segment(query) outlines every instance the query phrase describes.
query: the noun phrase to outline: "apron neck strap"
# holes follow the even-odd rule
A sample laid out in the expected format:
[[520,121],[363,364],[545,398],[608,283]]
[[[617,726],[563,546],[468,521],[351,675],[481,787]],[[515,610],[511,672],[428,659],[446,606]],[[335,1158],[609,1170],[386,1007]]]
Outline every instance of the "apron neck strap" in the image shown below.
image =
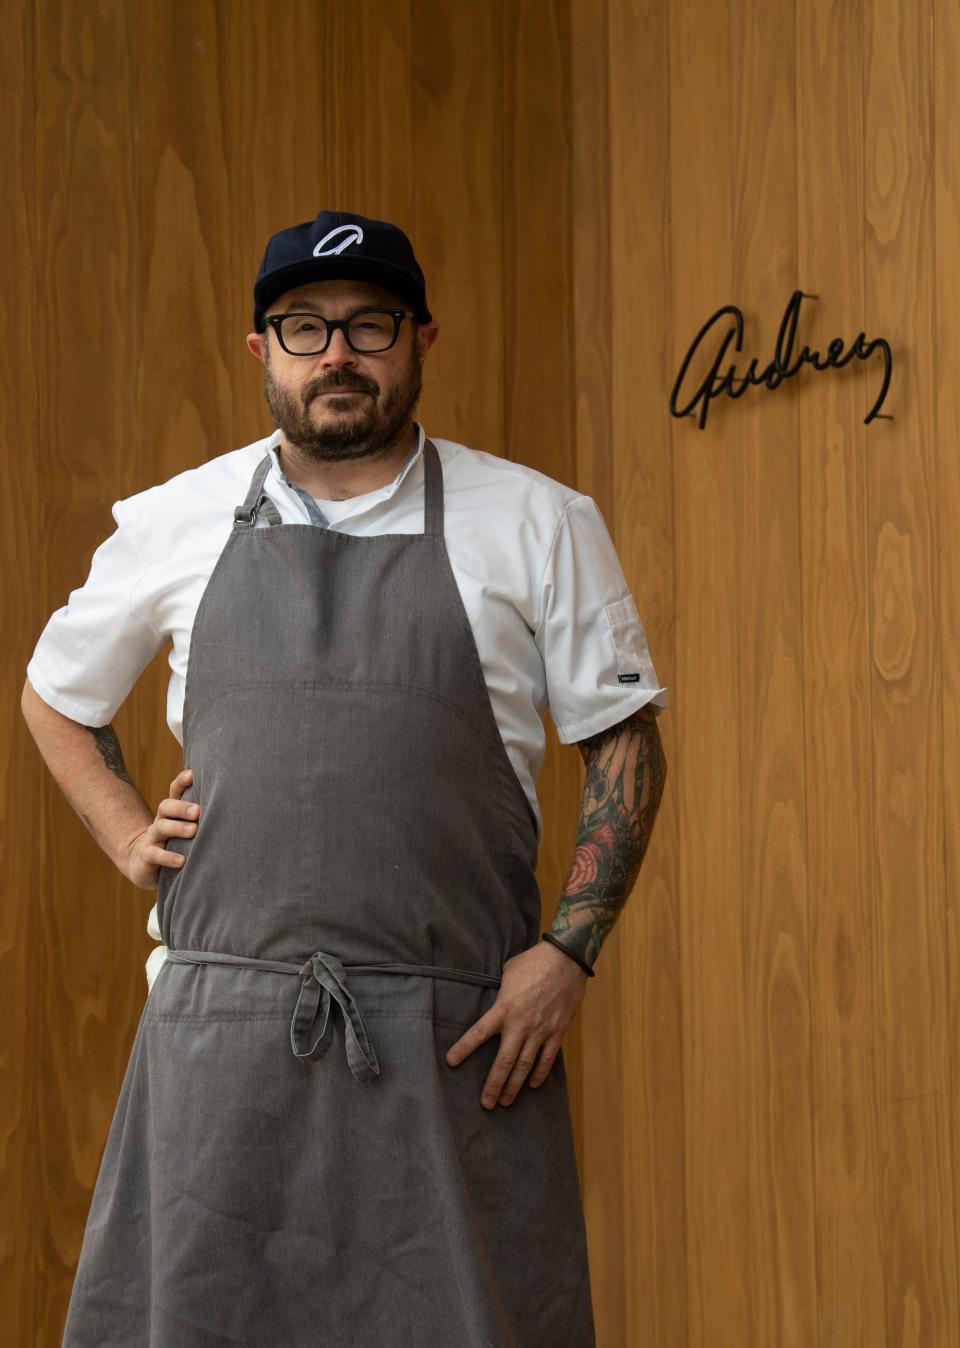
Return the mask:
[[444,502],[443,476],[439,453],[431,440],[425,437],[423,452],[425,482],[424,534],[443,537]]
[[268,452],[257,466],[253,474],[248,492],[242,505],[235,508],[234,515],[234,527],[255,527],[257,514],[261,509],[271,525],[280,525],[282,521],[276,506],[263,491],[263,483],[271,465],[271,458]]

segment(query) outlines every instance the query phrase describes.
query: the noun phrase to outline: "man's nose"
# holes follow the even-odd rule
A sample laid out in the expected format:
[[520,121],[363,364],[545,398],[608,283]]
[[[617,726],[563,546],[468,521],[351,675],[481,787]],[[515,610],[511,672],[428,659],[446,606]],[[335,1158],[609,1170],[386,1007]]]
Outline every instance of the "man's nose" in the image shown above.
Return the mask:
[[323,365],[341,366],[345,363],[355,365],[357,353],[353,351],[346,339],[346,333],[341,329],[336,329],[332,332],[327,349],[318,357]]

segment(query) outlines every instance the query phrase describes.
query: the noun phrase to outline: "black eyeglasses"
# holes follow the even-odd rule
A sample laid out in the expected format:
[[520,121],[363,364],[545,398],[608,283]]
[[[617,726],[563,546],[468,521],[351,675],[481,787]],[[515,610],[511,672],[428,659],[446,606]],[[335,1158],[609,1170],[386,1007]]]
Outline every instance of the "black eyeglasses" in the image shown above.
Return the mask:
[[356,313],[346,319],[327,319],[315,313],[301,312],[267,316],[264,321],[273,327],[282,349],[289,354],[306,356],[325,352],[333,332],[337,327],[343,330],[349,347],[359,353],[383,352],[393,346],[397,339],[400,324],[404,317],[417,317],[412,312],[403,310],[371,309]]

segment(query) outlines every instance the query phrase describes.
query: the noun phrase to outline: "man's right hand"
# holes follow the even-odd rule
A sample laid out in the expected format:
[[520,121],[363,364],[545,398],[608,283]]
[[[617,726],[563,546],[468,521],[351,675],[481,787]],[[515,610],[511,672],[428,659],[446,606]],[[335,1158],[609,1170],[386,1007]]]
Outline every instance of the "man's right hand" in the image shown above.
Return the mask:
[[144,889],[157,888],[160,866],[178,868],[184,864],[185,858],[182,854],[165,849],[166,840],[172,837],[193,837],[196,831],[200,805],[182,799],[183,792],[192,785],[193,777],[192,770],[184,769],[171,781],[170,796],[161,801],[154,821],[144,830],[132,838],[128,844],[120,869],[136,886]]

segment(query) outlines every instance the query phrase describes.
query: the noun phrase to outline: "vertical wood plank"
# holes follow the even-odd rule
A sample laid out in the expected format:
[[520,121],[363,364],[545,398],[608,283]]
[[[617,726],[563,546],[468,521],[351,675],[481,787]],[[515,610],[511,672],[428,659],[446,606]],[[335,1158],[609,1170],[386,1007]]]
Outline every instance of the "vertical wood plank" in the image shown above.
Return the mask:
[[[609,105],[595,93],[582,135],[598,144],[601,133],[591,122],[609,117],[609,184],[579,183],[575,201],[585,223],[601,218],[609,230],[608,300],[600,286],[578,292],[578,331],[596,307],[611,306],[609,347],[601,347],[588,328],[576,368],[589,371],[590,352],[598,353],[609,370],[609,430],[601,420],[587,430],[586,447],[598,484],[612,478],[603,502],[630,589],[636,599],[659,678],[674,699],[675,596],[672,428],[666,392],[672,381],[670,284],[669,13],[654,0],[611,5],[603,66],[609,66]],[[676,727],[672,708],[658,720],[668,766],[666,788],[641,874],[614,934],[621,972],[618,1005],[609,1007],[607,1024],[594,1019],[586,1036],[585,1058],[622,1081],[622,1156],[602,1159],[612,1185],[617,1163],[622,1167],[623,1209],[624,1321],[599,1342],[642,1348],[649,1344],[685,1345],[687,1336],[684,1189],[684,1048],[682,1034]],[[606,402],[587,384],[578,409],[578,431],[596,406],[605,412]],[[587,1145],[586,1159],[608,1147],[599,1119]],[[597,1049],[611,1039],[611,1025],[618,1024],[619,1064]],[[607,1245],[619,1237],[612,1212],[604,1216]],[[598,238],[583,247],[578,237],[576,254],[607,252]],[[585,66],[596,66],[586,34],[579,35]],[[584,112],[582,99],[575,118],[579,127]]]
[[510,344],[504,357],[507,455],[571,484],[576,474],[572,364],[571,186],[568,153],[570,127],[568,5],[562,0],[523,0],[519,5],[501,6],[504,41],[503,107],[500,114],[503,149],[503,274],[505,325]]
[[140,7],[139,83],[141,106],[141,127],[138,148],[138,205],[145,271],[144,334],[138,369],[139,409],[143,438],[142,487],[152,485],[256,437],[234,421],[234,388],[245,379],[254,380],[254,362],[243,346],[244,329],[236,324],[238,291],[252,287],[252,277],[237,275],[231,250],[233,218],[237,209],[230,183],[227,144],[237,129],[224,99],[224,62],[214,3],[150,0]]
[[877,842],[876,902],[880,925],[878,1071],[887,1333],[889,1344],[957,1343],[959,1337],[951,1147],[957,1126],[943,1107],[949,1093],[949,1046],[947,1025],[940,624],[933,395],[934,277],[932,83],[933,5],[866,0],[864,38],[865,326],[868,333],[894,334],[899,358],[898,395],[887,409],[896,420],[874,424],[869,457],[869,563],[875,813]]
[[934,341],[930,355],[934,385],[935,483],[938,503],[939,609],[941,680],[945,893],[945,933],[947,968],[946,1010],[949,1039],[944,1093],[938,1113],[947,1120],[953,1185],[953,1262],[947,1265],[944,1282],[952,1286],[951,1302],[955,1310],[960,1276],[960,1137],[956,1123],[960,1116],[960,529],[960,458],[957,429],[960,424],[960,385],[955,374],[960,366],[960,340],[955,317],[960,310],[960,82],[956,77],[956,58],[960,48],[960,8],[946,0],[935,0],[932,81],[934,254]]
[[46,834],[48,785],[42,779],[43,764],[18,710],[25,668],[38,632],[35,616],[46,601],[49,590],[41,547],[43,482],[38,463],[37,296],[39,287],[36,264],[37,212],[34,143],[34,50],[33,7],[18,0],[0,11],[0,115],[5,131],[2,153],[3,179],[7,186],[6,208],[0,214],[0,254],[4,267],[0,316],[0,363],[7,375],[0,386],[0,434],[5,451],[0,458],[0,489],[7,504],[4,552],[4,583],[0,588],[0,614],[7,652],[2,674],[3,701],[12,722],[6,736],[0,787],[0,871],[3,900],[0,911],[0,1165],[4,1177],[0,1205],[0,1298],[10,1344],[36,1344],[42,1292],[36,1275],[41,1237],[37,1086],[42,1068],[42,1037],[29,1030],[41,1021],[44,969],[38,905],[46,878],[43,863],[49,844]]
[[410,214],[415,246],[426,272],[428,302],[440,328],[424,368],[424,407],[429,407],[435,434],[508,458],[510,447],[504,441],[504,352],[523,340],[504,313],[503,268],[503,164],[500,128],[503,87],[501,10],[498,5],[474,4],[451,7],[446,0],[413,0],[411,22],[412,126],[411,151],[412,198]]
[[[732,452],[742,460],[738,609],[743,982],[746,1018],[745,1071],[748,1243],[741,1253],[750,1284],[749,1343],[787,1348],[811,1348],[818,1336],[812,1126],[806,810],[804,781],[798,406],[800,399],[817,393],[804,374],[782,385],[767,403],[761,389],[715,413],[735,416],[739,443]],[[793,9],[750,0],[731,7],[732,89],[732,300],[745,314],[743,352],[728,351],[741,379],[753,359],[762,370],[774,352],[785,305],[796,284],[795,34]]]
[[[804,709],[812,983],[814,1136],[817,1233],[818,1332],[820,1348],[882,1348],[888,1342],[883,1304],[883,1251],[876,1065],[881,1010],[877,976],[879,948],[874,869],[877,843],[872,805],[873,785],[867,561],[867,474],[878,436],[889,433],[890,422],[863,426],[863,417],[880,384],[879,356],[815,377],[799,402],[800,506],[804,621]],[[839,334],[849,343],[864,325],[862,8],[818,0],[797,10],[798,287],[821,297],[803,301],[802,339],[822,353]]]
[[[680,813],[679,864],[683,1005],[688,1327],[688,1348],[745,1348],[751,1337],[749,1250],[749,1159],[744,1149],[749,1117],[750,1065],[745,1020],[749,957],[742,938],[747,925],[742,892],[740,722],[744,707],[739,664],[743,524],[740,416],[731,415],[734,405],[716,405],[704,431],[692,418],[673,424],[677,593],[676,687],[671,698],[677,737],[675,785]],[[732,298],[734,242],[732,203],[736,171],[731,114],[733,106],[730,5],[670,6],[669,54],[672,370],[676,371],[704,319]],[[695,382],[706,372],[699,366],[690,373]]]
[[[39,412],[37,462],[43,487],[40,506],[51,609],[66,601],[68,591],[83,582],[93,549],[114,527],[108,504],[123,493],[138,435],[135,386],[140,307],[136,251],[135,158],[130,123],[135,100],[134,36],[126,7],[106,0],[79,10],[61,0],[48,0],[35,7],[37,235]],[[50,839],[39,906],[44,973],[42,1010],[35,1031],[43,1045],[43,1074],[40,1085],[41,1188],[44,1228],[38,1259],[38,1343],[58,1342],[87,1209],[145,989],[127,883],[98,849],[62,795],[47,779],[42,834]]]

